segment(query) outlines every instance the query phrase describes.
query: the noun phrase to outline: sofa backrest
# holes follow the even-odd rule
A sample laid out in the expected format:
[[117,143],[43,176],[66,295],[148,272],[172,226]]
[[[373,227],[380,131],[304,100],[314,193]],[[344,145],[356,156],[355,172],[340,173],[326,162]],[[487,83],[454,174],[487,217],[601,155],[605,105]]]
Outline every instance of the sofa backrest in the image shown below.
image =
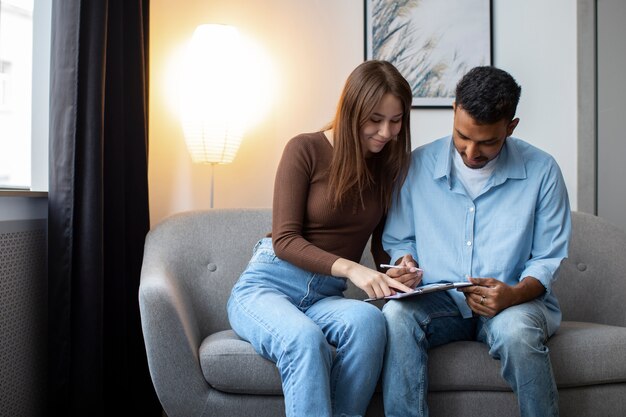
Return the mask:
[[145,278],[165,270],[169,278],[168,283],[173,281],[174,288],[168,289],[174,292],[174,301],[194,311],[199,322],[191,325],[198,328],[200,340],[212,333],[230,328],[227,316],[226,305],[231,289],[250,259],[255,243],[271,230],[271,209],[212,209],[214,210],[184,212],[171,216],[155,226],[147,235],[144,253],[144,263],[142,267],[142,285]]
[[564,320],[592,322],[626,327],[626,311],[624,307],[626,295],[626,232],[599,217],[580,212],[572,212],[572,237],[567,259],[563,261],[554,287],[554,291],[560,303]]
[[[226,312],[226,303],[232,287],[249,260],[255,243],[271,230],[271,209],[212,209],[214,210],[185,212],[170,217],[154,227],[147,236],[142,276],[156,270],[165,270],[175,281],[178,300],[194,311],[201,338],[217,331],[230,328]],[[554,290],[560,300],[565,320],[586,321],[626,326],[626,309],[622,308],[622,298],[626,293],[626,234],[620,230],[595,216],[573,212],[573,238],[570,248],[570,257],[563,263]],[[350,284],[346,295],[353,298],[365,298],[365,293]],[[373,260],[367,247],[361,262],[373,267]]]

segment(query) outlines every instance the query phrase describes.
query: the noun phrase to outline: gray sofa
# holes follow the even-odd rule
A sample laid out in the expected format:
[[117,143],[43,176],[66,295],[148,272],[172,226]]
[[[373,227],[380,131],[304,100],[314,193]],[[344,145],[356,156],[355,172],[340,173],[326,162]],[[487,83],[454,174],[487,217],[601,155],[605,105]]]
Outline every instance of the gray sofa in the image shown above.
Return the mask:
[[[272,417],[284,415],[280,378],[274,364],[258,356],[248,343],[239,339],[229,327],[225,306],[231,288],[248,261],[255,242],[270,230],[271,214],[269,209],[243,209],[188,212],[172,216],[153,228],[147,236],[139,295],[141,318],[151,377],[164,410],[169,417],[214,416],[236,416]],[[573,213],[573,237],[569,258],[563,263],[555,289],[562,305],[564,321],[559,331],[548,343],[560,396],[561,416],[592,417],[626,416],[626,255],[626,233],[598,218],[584,213]],[[515,397],[499,374],[499,362],[489,358],[486,346],[476,342],[457,342],[431,350],[429,366],[431,416],[464,416],[497,417],[518,415]],[[368,410],[367,416],[383,416],[381,396],[377,391]],[[353,287],[348,290],[349,297],[363,298],[363,292]],[[372,265],[371,256],[366,252],[361,262]]]

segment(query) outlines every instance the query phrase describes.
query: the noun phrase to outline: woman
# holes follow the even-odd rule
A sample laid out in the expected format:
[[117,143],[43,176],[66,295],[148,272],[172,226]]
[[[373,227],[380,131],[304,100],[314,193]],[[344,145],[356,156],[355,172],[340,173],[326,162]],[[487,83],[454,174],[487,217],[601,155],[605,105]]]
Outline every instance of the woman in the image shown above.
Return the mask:
[[[343,297],[347,279],[366,292],[368,297],[380,298],[397,290],[410,291],[408,287],[382,273],[358,264],[369,237],[373,235],[372,251],[377,261],[383,261],[380,239],[385,214],[395,192],[406,177],[411,149],[409,123],[412,95],[409,84],[392,65],[383,61],[367,61],[357,67],[346,81],[334,120],[325,131],[295,136],[286,146],[276,174],[273,204],[273,224],[271,234],[257,243],[250,263],[234,287],[228,303],[230,325],[240,337],[250,342],[259,354],[276,363],[281,375],[287,416],[363,416],[378,380],[386,341],[385,322],[379,309],[367,303]],[[337,347],[335,356],[330,345]]]

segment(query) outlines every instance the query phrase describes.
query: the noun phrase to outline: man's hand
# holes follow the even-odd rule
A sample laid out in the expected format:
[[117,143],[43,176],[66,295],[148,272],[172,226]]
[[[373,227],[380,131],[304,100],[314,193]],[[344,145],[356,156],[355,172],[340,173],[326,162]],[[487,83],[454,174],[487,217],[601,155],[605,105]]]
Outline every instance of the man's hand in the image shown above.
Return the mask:
[[411,255],[407,254],[402,257],[399,262],[396,263],[397,266],[401,266],[404,268],[391,268],[386,272],[388,276],[396,280],[413,289],[421,282],[422,276],[422,271],[417,268],[417,264]]
[[541,295],[545,290],[542,284],[535,278],[528,276],[514,286],[510,286],[494,278],[468,278],[475,286],[460,288],[456,290],[465,293],[467,304],[476,314],[487,317],[492,317],[508,307],[529,301]]

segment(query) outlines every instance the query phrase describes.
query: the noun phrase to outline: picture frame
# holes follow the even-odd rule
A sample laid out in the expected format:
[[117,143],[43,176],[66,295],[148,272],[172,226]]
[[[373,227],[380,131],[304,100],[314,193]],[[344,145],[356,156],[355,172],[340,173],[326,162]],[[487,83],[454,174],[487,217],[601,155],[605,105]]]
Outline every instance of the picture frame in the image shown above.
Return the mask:
[[492,37],[492,0],[364,0],[365,22],[365,59],[385,60],[394,64],[410,84],[413,91],[412,108],[446,108],[452,106],[456,84],[465,73],[475,66],[492,65],[493,58]]

